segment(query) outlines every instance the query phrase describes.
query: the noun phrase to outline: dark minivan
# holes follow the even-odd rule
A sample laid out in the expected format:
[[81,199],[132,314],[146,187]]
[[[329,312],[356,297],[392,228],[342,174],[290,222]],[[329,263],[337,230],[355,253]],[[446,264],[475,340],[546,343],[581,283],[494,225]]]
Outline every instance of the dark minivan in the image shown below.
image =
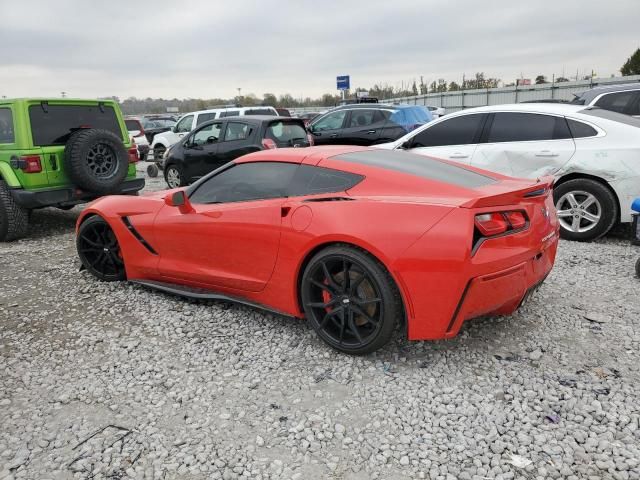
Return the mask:
[[172,146],[167,153],[164,160],[164,172],[165,180],[171,189],[187,185],[227,163],[245,154],[267,149],[294,147],[307,147],[313,145],[313,139],[306,131],[303,119],[285,117],[263,116],[239,116],[235,117],[227,117],[205,123],[199,126],[181,141]]

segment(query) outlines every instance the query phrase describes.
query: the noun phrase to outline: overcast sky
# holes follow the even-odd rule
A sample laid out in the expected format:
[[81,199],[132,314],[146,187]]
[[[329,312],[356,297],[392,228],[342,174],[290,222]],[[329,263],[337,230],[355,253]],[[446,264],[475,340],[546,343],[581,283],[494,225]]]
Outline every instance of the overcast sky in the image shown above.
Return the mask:
[[179,98],[232,98],[241,86],[242,94],[289,93],[297,97],[335,92],[335,76],[341,74],[351,74],[352,87],[384,82],[394,86],[423,76],[428,83],[439,78],[460,82],[464,73],[468,76],[480,71],[509,83],[521,75],[533,79],[537,74],[575,76],[578,69],[583,76],[593,69],[600,77],[615,74],[640,43],[640,0],[539,0],[535,1],[461,0],[367,0],[207,0],[99,1],[75,0],[0,0],[0,96],[59,96],[62,90],[75,97],[120,96]]

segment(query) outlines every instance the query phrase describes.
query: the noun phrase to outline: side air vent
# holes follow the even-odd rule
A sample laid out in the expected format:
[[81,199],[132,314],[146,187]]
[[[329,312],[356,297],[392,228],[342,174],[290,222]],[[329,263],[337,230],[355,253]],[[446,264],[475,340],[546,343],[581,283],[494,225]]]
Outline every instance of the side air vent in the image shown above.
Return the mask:
[[303,201],[306,202],[326,202],[345,201],[351,201],[355,200],[355,199],[347,197],[323,197],[321,198],[313,198],[305,200]]
[[547,191],[547,189],[543,187],[543,188],[538,189],[533,191],[528,192],[523,196],[526,198],[536,197],[545,195]]
[[132,234],[148,251],[154,255],[158,254],[140,234],[131,223],[128,217],[122,217],[123,222],[127,228]]

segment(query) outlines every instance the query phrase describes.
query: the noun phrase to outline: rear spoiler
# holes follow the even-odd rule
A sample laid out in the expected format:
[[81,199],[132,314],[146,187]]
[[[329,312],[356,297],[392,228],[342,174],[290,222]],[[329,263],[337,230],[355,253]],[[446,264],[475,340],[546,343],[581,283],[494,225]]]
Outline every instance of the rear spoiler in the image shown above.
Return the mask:
[[537,180],[537,183],[528,187],[518,189],[499,192],[492,194],[488,194],[469,201],[459,206],[465,208],[479,208],[500,206],[520,203],[524,199],[530,199],[539,197],[546,198],[551,191],[555,180],[551,175]]

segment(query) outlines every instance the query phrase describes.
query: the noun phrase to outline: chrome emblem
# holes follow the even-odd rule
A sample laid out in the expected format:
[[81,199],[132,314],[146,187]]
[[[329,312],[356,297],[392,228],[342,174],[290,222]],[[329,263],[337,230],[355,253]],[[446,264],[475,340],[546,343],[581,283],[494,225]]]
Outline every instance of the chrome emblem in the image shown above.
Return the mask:
[[548,219],[550,214],[549,213],[548,209],[546,207],[542,207],[541,209],[543,217],[547,219]]

